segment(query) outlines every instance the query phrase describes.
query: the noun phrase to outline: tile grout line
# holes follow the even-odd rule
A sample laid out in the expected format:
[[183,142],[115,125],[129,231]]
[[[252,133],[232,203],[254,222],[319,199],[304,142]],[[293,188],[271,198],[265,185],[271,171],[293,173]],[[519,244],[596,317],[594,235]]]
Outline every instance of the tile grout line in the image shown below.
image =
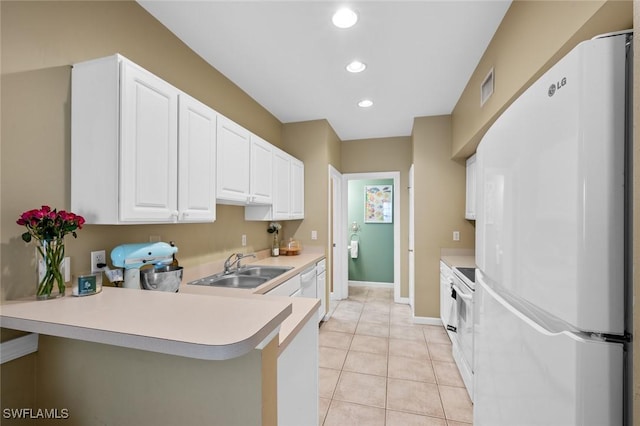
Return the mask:
[[[360,299],[352,299],[360,305],[355,323],[355,329],[345,334],[350,335],[350,340],[346,350],[346,354],[341,366],[337,381],[330,398],[328,406],[321,425],[325,425],[332,403],[335,401],[343,402],[369,408],[381,408],[376,406],[353,402],[336,400],[335,397],[339,383],[342,378],[345,371],[346,360],[351,352],[361,352],[371,354],[378,354],[378,352],[357,351],[354,347],[354,341],[357,336],[372,337],[383,337],[378,335],[371,336],[367,334],[357,334],[358,327],[362,322],[362,318],[365,311],[370,315],[372,311],[366,309],[369,303],[382,300],[373,298],[370,289],[367,289],[366,294],[358,295]],[[432,370],[440,404],[444,417],[436,417],[430,416],[425,413],[399,410],[399,412],[431,418],[437,418],[443,421],[445,425],[456,420],[447,418],[440,390],[441,385],[444,385],[436,373],[430,340],[427,336],[428,327],[419,327],[421,336],[420,340],[424,342],[427,350],[426,353],[428,364]],[[396,410],[390,410],[388,405],[389,389],[390,359],[391,355],[390,351],[391,341],[391,323],[393,307],[393,299],[388,298],[384,298],[384,304],[389,308],[386,313],[381,315],[387,317],[386,350],[386,370],[384,400],[384,415],[383,424],[387,424],[387,415],[389,411],[398,411]],[[396,318],[397,326],[413,327],[415,324],[407,324],[404,319],[400,320]],[[353,373],[369,375],[379,377],[377,374],[370,374],[353,371]],[[421,383],[431,383],[418,380],[405,379],[408,381],[413,381]],[[337,310],[343,301],[338,301],[335,309]],[[339,333],[343,333],[345,331],[333,330],[327,330]],[[415,339],[404,339],[400,338],[399,340],[419,341]],[[437,344],[437,336],[432,343]],[[381,324],[371,323],[377,326],[382,326]],[[449,386],[457,387],[454,384]]]

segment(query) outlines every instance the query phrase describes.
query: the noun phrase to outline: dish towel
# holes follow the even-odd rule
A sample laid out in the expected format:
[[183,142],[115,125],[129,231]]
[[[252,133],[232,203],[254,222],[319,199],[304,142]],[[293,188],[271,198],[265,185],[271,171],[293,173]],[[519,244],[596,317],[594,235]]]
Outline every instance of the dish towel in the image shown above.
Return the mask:
[[358,241],[352,240],[350,246],[350,250],[351,258],[354,259],[358,258]]

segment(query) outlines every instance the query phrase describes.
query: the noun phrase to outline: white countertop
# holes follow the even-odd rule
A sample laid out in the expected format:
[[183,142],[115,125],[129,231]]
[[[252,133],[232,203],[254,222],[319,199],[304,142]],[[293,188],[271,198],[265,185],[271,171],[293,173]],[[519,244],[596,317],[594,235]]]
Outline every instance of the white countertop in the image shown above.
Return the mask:
[[[316,263],[326,256],[322,252],[307,250],[296,256],[265,257],[253,262],[245,262],[246,265],[290,266],[294,268],[254,289],[235,289],[194,285],[188,285],[189,282],[201,277],[220,271],[205,266],[201,266],[184,273],[188,279],[183,279],[180,289],[180,293],[184,293],[224,297],[253,297],[263,301],[265,293]],[[283,351],[301,328],[311,317],[316,315],[321,301],[313,298],[269,296],[265,298],[287,301],[292,304],[292,313],[282,324],[279,335],[279,353]]]
[[[50,335],[207,360],[221,360],[234,358],[250,352],[272,333],[280,329],[280,351],[284,348],[306,321],[316,314],[320,301],[316,299],[292,298],[261,295],[325,256],[317,253],[304,253],[297,256],[284,256],[258,260],[255,264],[286,265],[296,268],[253,290],[244,290],[188,285],[185,278],[178,293],[171,293],[108,287],[104,287],[100,294],[82,297],[73,297],[69,288],[65,297],[46,301],[28,300],[4,301],[0,314],[0,327]],[[208,275],[198,268],[185,269],[185,275],[191,280]]]
[[475,251],[472,249],[454,249],[443,248],[441,251],[441,260],[450,267],[467,267],[474,268],[476,267],[475,260]]

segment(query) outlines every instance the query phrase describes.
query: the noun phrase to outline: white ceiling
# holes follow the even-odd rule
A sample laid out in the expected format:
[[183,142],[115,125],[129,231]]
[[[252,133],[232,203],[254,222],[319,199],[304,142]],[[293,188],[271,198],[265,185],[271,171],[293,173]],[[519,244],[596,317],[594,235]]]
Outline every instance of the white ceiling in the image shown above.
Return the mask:
[[[414,117],[450,114],[512,0],[378,1],[343,2],[298,0],[292,1],[208,1],[138,0],[140,4],[193,50],[284,123],[326,118],[342,140],[402,136],[410,135]],[[351,29],[338,29],[330,23],[333,12],[347,3],[359,14],[359,22]],[[353,58],[365,62],[369,67],[360,74],[349,74],[344,68]],[[368,97],[376,103],[369,109],[358,108],[357,101]]]

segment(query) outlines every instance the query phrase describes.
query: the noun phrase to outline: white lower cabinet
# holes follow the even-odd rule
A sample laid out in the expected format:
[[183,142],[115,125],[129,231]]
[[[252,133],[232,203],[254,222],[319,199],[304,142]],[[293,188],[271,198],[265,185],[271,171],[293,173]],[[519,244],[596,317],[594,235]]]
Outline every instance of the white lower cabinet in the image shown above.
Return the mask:
[[278,400],[278,426],[286,426],[318,425],[319,412],[319,349],[318,324],[315,316],[311,316],[299,332],[279,356],[277,364]]
[[299,274],[298,274],[274,288],[267,292],[265,295],[280,296],[292,296],[297,292],[301,290],[301,278]]
[[316,264],[317,278],[317,296],[321,301],[321,305],[318,312],[318,320],[323,321],[325,317],[326,311],[326,259],[323,259]]

